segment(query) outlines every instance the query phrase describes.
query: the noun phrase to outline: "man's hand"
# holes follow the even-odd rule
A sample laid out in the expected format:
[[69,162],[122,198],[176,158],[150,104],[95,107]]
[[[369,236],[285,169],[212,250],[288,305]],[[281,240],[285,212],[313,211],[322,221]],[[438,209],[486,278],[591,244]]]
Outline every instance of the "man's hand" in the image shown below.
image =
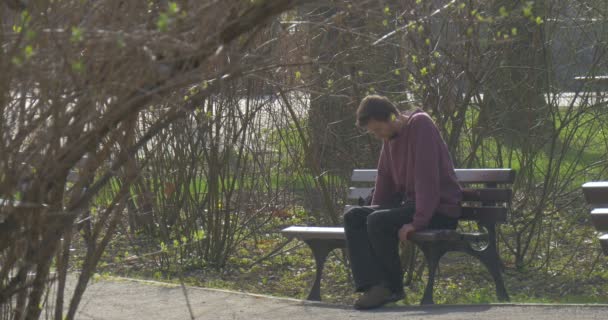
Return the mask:
[[403,241],[408,240],[410,234],[416,231],[413,225],[409,224],[405,224],[399,229],[398,234],[400,240]]

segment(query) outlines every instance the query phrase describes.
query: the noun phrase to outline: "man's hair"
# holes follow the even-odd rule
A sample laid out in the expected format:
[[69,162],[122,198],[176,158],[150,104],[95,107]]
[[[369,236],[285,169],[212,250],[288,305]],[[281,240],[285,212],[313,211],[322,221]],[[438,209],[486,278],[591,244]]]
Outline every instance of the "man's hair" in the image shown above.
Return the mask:
[[377,95],[367,95],[361,102],[356,113],[357,120],[356,124],[360,127],[365,127],[370,120],[383,121],[389,121],[392,115],[396,116],[399,115],[399,111],[395,105],[386,97]]

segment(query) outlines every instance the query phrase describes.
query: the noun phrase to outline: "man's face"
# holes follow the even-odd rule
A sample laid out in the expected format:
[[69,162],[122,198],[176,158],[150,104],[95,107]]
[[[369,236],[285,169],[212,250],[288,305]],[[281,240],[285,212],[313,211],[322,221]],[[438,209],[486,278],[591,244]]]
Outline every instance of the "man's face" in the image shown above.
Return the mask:
[[365,127],[366,131],[372,134],[377,138],[381,140],[386,140],[392,137],[395,133],[395,129],[391,121],[381,121],[370,119]]

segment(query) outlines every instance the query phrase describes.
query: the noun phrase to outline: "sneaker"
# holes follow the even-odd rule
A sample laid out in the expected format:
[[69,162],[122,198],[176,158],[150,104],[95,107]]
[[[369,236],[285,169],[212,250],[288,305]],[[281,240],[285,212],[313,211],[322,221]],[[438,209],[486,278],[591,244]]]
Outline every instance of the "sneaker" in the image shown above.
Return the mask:
[[391,293],[389,289],[384,286],[380,285],[375,285],[369,289],[361,296],[357,300],[354,305],[354,308],[360,310],[370,309],[379,307],[389,302],[393,302],[399,300],[396,294]]

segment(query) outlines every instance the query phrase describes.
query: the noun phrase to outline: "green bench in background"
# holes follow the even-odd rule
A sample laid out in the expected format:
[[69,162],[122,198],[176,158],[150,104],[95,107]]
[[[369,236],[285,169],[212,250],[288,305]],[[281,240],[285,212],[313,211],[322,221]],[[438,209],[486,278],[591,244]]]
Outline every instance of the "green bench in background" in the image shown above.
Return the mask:
[[[600,181],[598,182],[590,182],[586,183],[582,186],[586,201],[592,207],[591,216],[591,220],[597,231],[604,232],[608,232],[608,185],[608,181]],[[599,236],[599,241],[603,250],[604,254],[608,255],[608,233],[606,233]]]

